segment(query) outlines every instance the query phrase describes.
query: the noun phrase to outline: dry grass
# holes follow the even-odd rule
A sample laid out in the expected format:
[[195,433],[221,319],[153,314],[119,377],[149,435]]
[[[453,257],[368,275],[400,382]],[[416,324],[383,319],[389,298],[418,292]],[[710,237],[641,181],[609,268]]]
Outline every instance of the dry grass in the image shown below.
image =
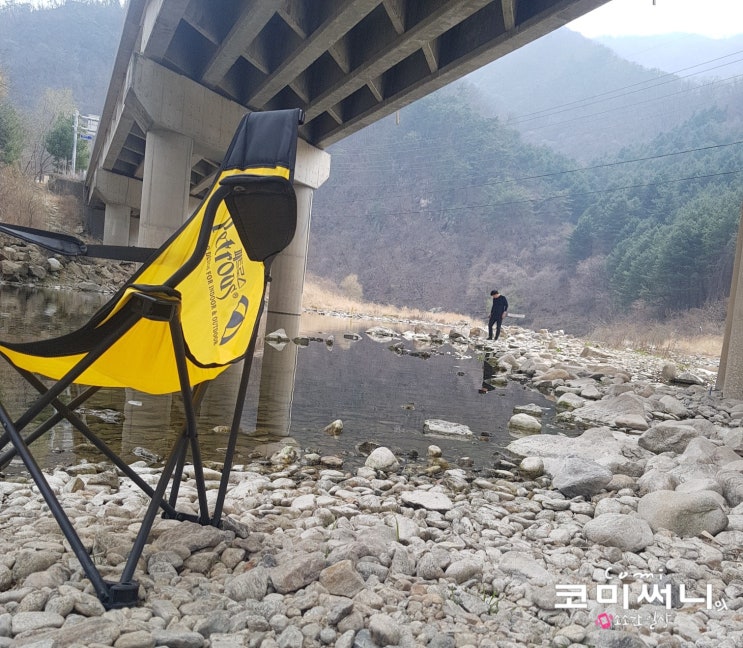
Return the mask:
[[23,174],[13,166],[0,167],[0,221],[12,224],[35,227],[46,227],[48,220],[48,216],[53,198],[43,187],[34,183],[32,179]]
[[720,358],[724,331],[724,307],[718,304],[706,309],[699,309],[678,315],[661,322],[642,319],[615,323],[596,328],[588,338],[614,348],[629,348],[664,357],[683,356],[693,355]]
[[303,296],[303,308],[314,310],[330,310],[339,311],[354,316],[365,316],[371,318],[378,318],[383,317],[402,320],[410,320],[454,326],[471,326],[471,319],[467,316],[458,313],[444,312],[434,312],[390,305],[366,302],[350,298],[342,293],[340,289],[327,280],[308,275],[305,282]]

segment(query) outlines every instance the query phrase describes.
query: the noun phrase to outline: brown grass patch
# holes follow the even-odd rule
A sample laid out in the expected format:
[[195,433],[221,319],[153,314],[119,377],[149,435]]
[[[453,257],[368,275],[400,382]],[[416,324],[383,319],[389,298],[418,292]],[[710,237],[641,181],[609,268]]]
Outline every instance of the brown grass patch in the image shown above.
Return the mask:
[[715,304],[706,309],[697,309],[673,316],[661,322],[642,319],[619,321],[595,329],[588,338],[614,348],[627,348],[664,357],[671,357],[681,355],[694,355],[720,358],[724,333],[724,304]]
[[434,312],[391,305],[360,301],[348,297],[342,294],[341,290],[328,280],[309,275],[306,276],[303,294],[303,308],[314,310],[329,310],[338,311],[357,317],[379,318],[383,317],[399,320],[410,320],[454,326],[471,326],[471,321],[469,317],[458,313],[444,312]]
[[0,167],[0,221],[11,224],[42,228],[46,227],[52,201],[52,197],[43,186],[38,185],[30,178],[21,173],[18,169],[12,166]]

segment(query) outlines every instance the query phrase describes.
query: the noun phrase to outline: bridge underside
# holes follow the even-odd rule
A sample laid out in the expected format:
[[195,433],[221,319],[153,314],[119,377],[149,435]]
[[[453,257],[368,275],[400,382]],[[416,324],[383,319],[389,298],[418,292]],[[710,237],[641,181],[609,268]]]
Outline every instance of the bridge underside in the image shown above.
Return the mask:
[[181,134],[193,142],[189,172],[189,193],[194,199],[203,196],[241,115],[247,111],[302,107],[307,117],[300,134],[305,142],[322,149],[390,113],[602,5],[605,0],[222,0],[131,0],[87,180],[91,203],[95,206],[113,202],[139,211],[148,132],[156,129]]

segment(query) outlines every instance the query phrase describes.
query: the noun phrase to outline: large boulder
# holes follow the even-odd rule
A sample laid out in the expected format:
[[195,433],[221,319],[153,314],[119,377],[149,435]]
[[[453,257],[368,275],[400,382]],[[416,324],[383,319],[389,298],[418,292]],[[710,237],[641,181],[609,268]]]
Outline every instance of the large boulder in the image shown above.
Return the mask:
[[720,485],[724,498],[731,507],[736,507],[743,502],[743,473],[731,470],[722,470],[716,474],[716,481]]
[[663,421],[646,430],[638,439],[638,444],[643,448],[655,453],[669,452],[683,453],[690,441],[700,435],[699,432],[691,425],[670,421]]
[[647,521],[636,516],[617,513],[604,513],[587,522],[583,529],[583,533],[589,541],[600,545],[618,547],[623,551],[640,552],[653,542],[653,532]]
[[724,530],[728,524],[728,517],[721,507],[719,494],[709,491],[699,491],[691,493],[687,493],[664,490],[660,490],[646,494],[639,500],[637,511],[639,516],[647,521],[654,531],[664,527],[681,537],[687,537],[696,536],[705,531],[714,535]]
[[606,425],[618,427],[628,427],[632,429],[647,429],[647,419],[652,409],[647,400],[631,392],[627,392],[614,396],[607,396],[598,401],[587,403],[573,414],[582,421],[589,424]]
[[[576,437],[543,434],[516,439],[507,445],[508,450],[521,457],[564,458],[570,456],[580,457],[606,467],[613,472],[625,472],[629,470],[626,474],[642,474],[634,469],[644,465],[645,459],[653,455],[637,446],[637,437],[606,427],[588,429]],[[638,466],[630,466],[634,463]]]
[[569,498],[580,496],[589,498],[603,490],[611,480],[613,475],[609,469],[585,458],[569,457],[558,464],[552,480],[552,486]]

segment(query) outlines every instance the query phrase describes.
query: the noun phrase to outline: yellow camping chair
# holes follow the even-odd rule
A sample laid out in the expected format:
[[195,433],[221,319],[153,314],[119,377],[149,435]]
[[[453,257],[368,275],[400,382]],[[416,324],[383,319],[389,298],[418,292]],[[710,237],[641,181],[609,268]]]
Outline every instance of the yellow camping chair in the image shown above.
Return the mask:
[[[0,466],[18,453],[47,503],[103,604],[110,609],[136,604],[139,589],[133,574],[159,509],[165,517],[219,526],[235,447],[271,262],[290,243],[296,229],[296,199],[291,182],[295,163],[298,126],[303,116],[299,109],[249,114],[241,121],[211,190],[193,215],[81,329],[54,339],[23,343],[0,342],[0,354],[41,394],[27,411],[14,420],[0,403],[0,421],[5,429],[0,439]],[[29,445],[65,418],[150,497],[150,502],[118,583],[107,581],[101,576],[29,449]],[[130,388],[153,394],[181,393],[186,422],[168,457],[156,487],[152,489],[76,415],[75,410],[101,387]],[[208,383],[232,364],[243,360],[244,364],[214,511],[209,512],[196,424],[196,410]],[[200,510],[197,516],[179,513],[176,506],[186,455],[190,449]],[[67,404],[59,398],[73,382],[88,388]],[[50,406],[53,415],[24,437],[21,432]],[[54,380],[51,386],[35,374]]]

